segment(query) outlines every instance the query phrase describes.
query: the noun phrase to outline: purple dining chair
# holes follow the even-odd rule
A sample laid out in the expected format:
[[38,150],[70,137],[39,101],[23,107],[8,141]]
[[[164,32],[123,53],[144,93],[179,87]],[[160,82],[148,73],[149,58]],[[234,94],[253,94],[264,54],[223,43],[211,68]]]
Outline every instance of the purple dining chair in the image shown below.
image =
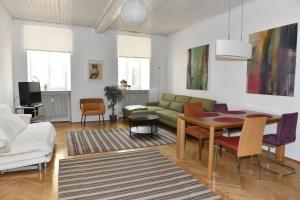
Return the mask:
[[264,168],[276,174],[278,174],[282,176],[288,175],[293,173],[297,171],[293,167],[286,165],[281,162],[275,160],[271,160],[270,157],[270,148],[273,147],[277,147],[283,145],[284,145],[295,142],[296,138],[296,130],[297,126],[298,112],[294,113],[283,114],[279,123],[276,134],[270,134],[264,135],[263,140],[263,144],[267,146],[268,146],[268,160],[276,163],[280,165],[289,169],[289,171],[285,173],[283,173],[277,172],[268,168]]
[[[217,103],[219,104],[215,104],[213,110],[215,112],[225,112],[229,111],[228,108],[228,107],[226,103]],[[241,131],[241,128],[228,128],[230,129],[226,129],[222,130],[226,133],[227,133],[227,137],[230,137],[230,134],[236,133]]]
[[220,104],[215,104],[213,110],[215,112],[224,112],[228,111],[228,108],[226,103],[218,103]]

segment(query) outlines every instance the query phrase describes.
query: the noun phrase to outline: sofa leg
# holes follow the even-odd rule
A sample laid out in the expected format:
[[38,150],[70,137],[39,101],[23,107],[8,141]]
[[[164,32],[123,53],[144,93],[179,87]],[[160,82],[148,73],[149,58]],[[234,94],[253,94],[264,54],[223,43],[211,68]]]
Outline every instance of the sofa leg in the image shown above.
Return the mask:
[[39,163],[38,166],[38,171],[41,172],[42,170],[42,163]]

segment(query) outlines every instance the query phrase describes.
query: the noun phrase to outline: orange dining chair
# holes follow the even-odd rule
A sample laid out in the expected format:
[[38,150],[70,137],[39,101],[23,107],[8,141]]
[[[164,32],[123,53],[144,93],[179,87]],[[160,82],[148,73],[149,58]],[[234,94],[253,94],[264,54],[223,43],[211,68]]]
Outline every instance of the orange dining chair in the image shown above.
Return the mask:
[[[215,144],[219,145],[228,150],[236,154],[236,160],[238,175],[238,184],[240,184],[240,158],[250,156],[257,156],[258,166],[258,180],[260,180],[260,156],[262,152],[262,146],[263,136],[264,130],[266,125],[267,117],[259,117],[255,118],[246,118],[243,125],[242,131],[240,136],[230,137],[226,137],[222,136],[215,139]],[[214,170],[216,170],[218,148],[215,148],[215,153]]]
[[102,98],[87,98],[83,99],[80,99],[80,107],[82,115],[81,118],[81,125],[83,122],[85,127],[86,117],[87,116],[99,115],[99,124],[100,122],[100,116],[102,116],[102,120],[104,125],[105,125],[104,117],[105,111],[105,107],[104,102]]
[[[190,135],[198,139],[199,141],[199,160],[201,160],[202,154],[202,150],[204,145],[204,141],[209,139],[209,131],[198,126],[188,126],[185,130],[186,134]],[[201,102],[187,102],[185,103],[184,104],[184,115],[189,116],[193,116],[197,113],[203,112],[203,108]],[[220,137],[218,136],[222,135],[222,132],[216,132],[215,135],[215,137]]]

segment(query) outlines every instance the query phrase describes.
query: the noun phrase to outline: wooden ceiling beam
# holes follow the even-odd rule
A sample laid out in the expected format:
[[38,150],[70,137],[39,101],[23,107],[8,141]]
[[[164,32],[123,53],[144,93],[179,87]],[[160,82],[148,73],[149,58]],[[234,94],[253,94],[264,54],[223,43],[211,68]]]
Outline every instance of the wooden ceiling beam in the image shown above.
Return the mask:
[[106,31],[117,18],[121,13],[121,11],[124,1],[122,0],[112,0],[110,4],[105,11],[104,14],[100,16],[96,25],[95,30],[96,28],[96,33],[102,33]]

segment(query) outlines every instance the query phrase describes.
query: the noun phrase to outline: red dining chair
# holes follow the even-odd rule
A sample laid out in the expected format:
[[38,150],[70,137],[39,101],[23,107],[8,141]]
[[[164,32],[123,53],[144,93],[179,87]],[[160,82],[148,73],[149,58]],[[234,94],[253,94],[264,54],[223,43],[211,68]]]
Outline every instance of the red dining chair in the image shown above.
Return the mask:
[[[240,184],[240,158],[250,156],[257,156],[258,164],[258,179],[260,179],[260,156],[262,152],[262,145],[263,135],[267,119],[267,117],[260,117],[256,118],[246,118],[243,125],[242,131],[240,136],[232,137],[224,137],[222,136],[215,139],[215,143],[232,152],[236,154],[236,158],[238,175],[238,184]],[[216,170],[218,148],[216,147],[215,151],[215,155],[214,170]]]
[[[204,145],[204,141],[209,139],[209,131],[198,126],[188,126],[185,130],[186,134],[187,134],[194,137],[198,139],[199,143],[199,160],[201,160],[202,154],[202,150]],[[189,116],[193,116],[197,113],[203,112],[203,108],[201,102],[186,102],[184,105],[184,115]],[[220,131],[215,133],[215,137],[218,137],[223,134]]]
[[267,146],[268,146],[268,160],[272,162],[276,163],[288,169],[288,171],[284,173],[282,173],[263,167],[263,168],[268,170],[276,174],[278,174],[282,176],[285,176],[296,172],[295,168],[292,167],[284,164],[284,163],[273,160],[270,159],[270,149],[273,147],[277,147],[283,145],[284,145],[295,142],[296,138],[296,132],[298,116],[298,115],[297,111],[296,113],[283,114],[279,123],[276,134],[270,134],[264,135],[263,140],[263,144]]

